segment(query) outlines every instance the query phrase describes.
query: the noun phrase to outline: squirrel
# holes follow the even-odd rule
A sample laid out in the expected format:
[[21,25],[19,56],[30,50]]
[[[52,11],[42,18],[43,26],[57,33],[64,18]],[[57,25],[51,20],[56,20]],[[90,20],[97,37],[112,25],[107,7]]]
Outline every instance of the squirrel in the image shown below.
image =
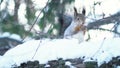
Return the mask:
[[84,25],[85,23],[85,11],[86,13],[85,8],[83,8],[82,13],[83,14],[78,13],[76,8],[74,6],[74,17],[71,23],[67,28],[64,33],[64,38],[75,38],[79,40],[79,42],[82,42],[84,40],[84,36],[86,31],[86,26]]

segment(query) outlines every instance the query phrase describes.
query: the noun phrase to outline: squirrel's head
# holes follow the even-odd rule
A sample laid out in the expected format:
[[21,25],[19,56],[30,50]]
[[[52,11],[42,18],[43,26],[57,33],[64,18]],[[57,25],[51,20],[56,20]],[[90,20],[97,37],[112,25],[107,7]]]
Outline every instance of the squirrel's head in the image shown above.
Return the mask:
[[73,18],[74,23],[76,23],[78,25],[83,25],[85,22],[85,12],[86,14],[85,8],[83,8],[82,13],[78,13],[76,8],[74,6],[74,20]]

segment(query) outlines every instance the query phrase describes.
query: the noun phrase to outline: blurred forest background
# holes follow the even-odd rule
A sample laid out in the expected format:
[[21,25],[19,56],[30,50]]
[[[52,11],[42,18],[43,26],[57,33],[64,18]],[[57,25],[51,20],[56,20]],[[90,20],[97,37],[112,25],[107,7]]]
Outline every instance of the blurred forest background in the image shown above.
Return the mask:
[[[104,0],[103,1],[98,0],[92,1],[92,4],[87,6],[83,4],[83,0],[44,0],[40,1],[32,0],[0,0],[0,34],[3,34],[4,32],[8,32],[11,34],[18,34],[21,38],[21,40],[17,40],[9,38],[4,37],[6,38],[1,37],[0,40],[0,46],[6,45],[10,45],[9,46],[1,48],[0,50],[2,51],[4,50],[1,50],[6,48],[6,50],[12,47],[15,47],[12,45],[16,45],[21,43],[24,41],[20,41],[23,39],[27,37],[33,38],[36,39],[47,37],[48,38],[52,37],[53,38],[58,37],[62,37],[65,29],[68,27],[72,20],[73,8],[76,4],[75,5],[75,1],[79,1],[76,3],[78,3],[77,7],[79,7],[77,11],[81,11],[83,7],[85,7],[87,12],[86,17],[86,22],[88,30],[88,31],[93,30],[100,30],[109,32],[114,34],[114,36],[120,36],[120,29],[119,25],[120,21],[120,11],[119,5],[117,11],[113,11],[115,12],[113,13],[104,12],[104,9],[100,7],[103,6],[104,6]],[[109,29],[104,28],[100,27],[107,24],[112,24],[112,27],[108,27]],[[112,11],[114,7],[113,8],[109,6],[111,9],[108,8],[107,10]],[[88,34],[88,38],[90,39],[91,34]],[[120,1],[115,0],[119,3],[117,4],[120,4]],[[95,34],[97,32],[92,32],[92,34]],[[112,0],[110,1],[112,1],[111,3],[114,1]],[[101,11],[98,13],[96,12]],[[109,14],[106,14],[107,13]]]
[[[59,35],[60,25],[59,21],[60,22],[62,21],[61,19],[63,16],[66,8],[64,7],[68,4],[70,4],[75,1],[73,0],[62,0],[64,1],[58,0],[53,0],[49,1],[49,0],[48,1],[46,0],[46,4],[45,5],[41,3],[42,1],[39,2],[40,6],[41,5],[45,7],[40,7],[34,3],[34,0],[1,0],[1,3],[0,4],[4,4],[4,8],[1,7],[0,14],[0,32],[7,32],[14,33],[20,35],[23,39],[26,35],[29,36],[33,37],[37,36],[37,35],[42,33],[42,35]],[[69,19],[71,17],[68,17],[68,21]],[[10,4],[13,4],[11,7]],[[11,3],[12,2],[14,3]],[[67,16],[66,17],[67,19]]]

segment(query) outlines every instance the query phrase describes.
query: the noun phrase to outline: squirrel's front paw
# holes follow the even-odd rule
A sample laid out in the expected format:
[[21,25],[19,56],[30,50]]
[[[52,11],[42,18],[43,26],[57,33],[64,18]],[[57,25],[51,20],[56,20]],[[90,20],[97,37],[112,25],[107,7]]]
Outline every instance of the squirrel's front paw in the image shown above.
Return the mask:
[[81,26],[81,30],[83,31],[87,29],[87,27],[85,26]]

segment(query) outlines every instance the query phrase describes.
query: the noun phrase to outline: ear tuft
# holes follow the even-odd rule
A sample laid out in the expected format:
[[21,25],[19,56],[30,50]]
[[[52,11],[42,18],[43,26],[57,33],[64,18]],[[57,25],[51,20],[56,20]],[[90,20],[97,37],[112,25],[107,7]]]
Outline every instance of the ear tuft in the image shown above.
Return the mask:
[[74,12],[78,13],[77,12],[77,10],[74,6]]
[[75,17],[78,13],[77,14],[77,10],[74,6],[74,15]]
[[83,8],[82,13],[84,16],[86,13],[86,12],[85,8]]

